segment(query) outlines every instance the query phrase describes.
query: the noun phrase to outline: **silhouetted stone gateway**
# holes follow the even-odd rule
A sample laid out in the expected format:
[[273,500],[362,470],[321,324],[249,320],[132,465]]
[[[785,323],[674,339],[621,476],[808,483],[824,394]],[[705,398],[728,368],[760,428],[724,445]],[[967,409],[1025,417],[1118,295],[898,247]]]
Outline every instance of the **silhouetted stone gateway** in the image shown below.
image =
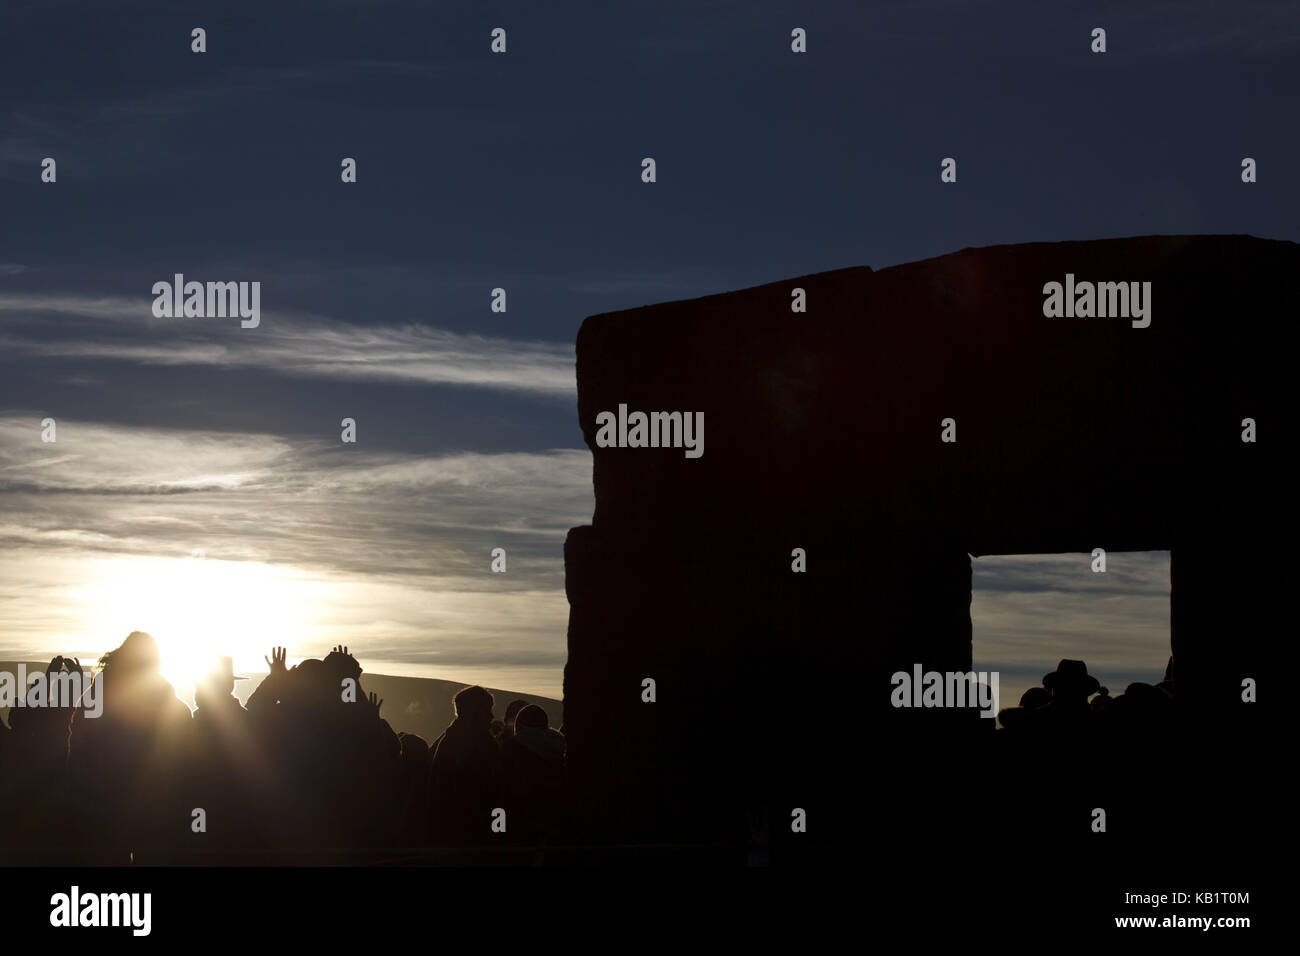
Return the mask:
[[[745,844],[746,801],[783,813],[817,800],[844,806],[847,753],[859,748],[888,779],[881,748],[953,749],[955,726],[977,718],[889,708],[889,674],[917,663],[941,671],[971,667],[970,555],[1081,552],[1080,575],[1092,549],[1172,551],[1172,641],[1177,660],[1180,703],[1219,728],[1242,712],[1241,679],[1254,675],[1280,577],[1265,547],[1280,501],[1273,449],[1280,440],[1281,329],[1295,321],[1300,245],[1241,236],[1155,237],[973,249],[888,269],[850,268],[704,298],[594,316],[584,322],[577,343],[580,422],[594,457],[596,508],[592,524],[571,530],[566,545],[566,584],[571,610],[564,704],[572,780],[589,839]],[[675,449],[596,448],[595,416],[624,402],[631,408],[703,411],[707,428],[704,457],[690,461]],[[1125,320],[1045,318],[1043,285],[1069,273],[1090,280],[1151,281],[1151,326],[1138,330]],[[807,550],[807,573],[791,573],[791,550]],[[957,443],[941,443],[941,420],[956,419]],[[795,286],[807,290],[807,314],[790,311]],[[1258,422],[1258,443],[1241,442],[1243,418]],[[646,677],[657,682],[657,703],[641,702]]]

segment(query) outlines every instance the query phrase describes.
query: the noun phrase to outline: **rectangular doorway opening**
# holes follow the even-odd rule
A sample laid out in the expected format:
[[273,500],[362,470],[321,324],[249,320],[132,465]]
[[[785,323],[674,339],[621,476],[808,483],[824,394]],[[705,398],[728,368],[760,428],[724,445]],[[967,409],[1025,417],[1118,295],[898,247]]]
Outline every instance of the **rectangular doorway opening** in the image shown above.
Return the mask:
[[972,559],[972,590],[971,613],[974,670],[1000,672],[1000,708],[1015,707],[1027,689],[1041,685],[1062,659],[1085,661],[1087,671],[1116,698],[1133,682],[1156,684],[1163,680],[1170,655],[1170,551],[1105,552],[1105,571],[1095,571],[1099,558],[1087,553],[1010,555],[991,555]]

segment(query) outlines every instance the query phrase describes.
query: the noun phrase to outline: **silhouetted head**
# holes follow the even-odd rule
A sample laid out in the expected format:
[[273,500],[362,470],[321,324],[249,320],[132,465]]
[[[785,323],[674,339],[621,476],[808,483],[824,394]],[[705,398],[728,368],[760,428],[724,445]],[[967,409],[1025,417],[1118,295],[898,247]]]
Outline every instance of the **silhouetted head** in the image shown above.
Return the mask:
[[548,762],[557,765],[563,764],[566,748],[566,740],[562,735],[550,729],[548,716],[543,709],[535,705],[528,705],[516,715],[515,730],[512,742]]
[[324,659],[323,663],[333,679],[341,683],[342,679],[346,678],[359,679],[363,671],[357,659],[350,654],[345,654],[339,651],[331,651]]
[[515,720],[515,729],[516,733],[525,728],[548,728],[549,720],[545,711],[537,705],[526,705],[517,714]]
[[1033,710],[1046,705],[1051,701],[1051,693],[1047,688],[1035,686],[1026,690],[1019,701],[1019,706],[1027,710]]
[[1086,663],[1080,660],[1061,659],[1055,671],[1045,675],[1042,682],[1043,686],[1051,692],[1053,700],[1084,700],[1097,691],[1099,684],[1096,678],[1087,673]]
[[340,700],[342,693],[341,684],[336,686],[329,669],[320,659],[305,659],[290,671],[291,685],[299,701],[317,703]]
[[119,647],[104,654],[99,660],[106,674],[110,672],[115,676],[131,677],[159,673],[161,658],[155,639],[148,632],[132,631]]
[[491,720],[494,701],[493,695],[481,686],[475,685],[463,689],[456,694],[453,701],[457,717],[465,717],[473,719]]
[[504,717],[505,725],[508,731],[513,731],[515,724],[515,719],[520,710],[529,705],[526,700],[518,699],[513,699],[507,706]]
[[1124,694],[1117,698],[1110,708],[1110,712],[1121,725],[1140,725],[1159,721],[1169,716],[1173,701],[1168,694],[1159,688],[1146,683],[1139,682],[1128,685]]
[[232,658],[225,656],[218,656],[213,666],[196,684],[196,699],[219,698],[229,696],[233,693],[235,681],[248,679],[233,673],[233,663]]
[[1146,709],[1155,711],[1167,708],[1171,702],[1169,695],[1158,687],[1142,682],[1130,683],[1126,689],[1124,696],[1134,703]]

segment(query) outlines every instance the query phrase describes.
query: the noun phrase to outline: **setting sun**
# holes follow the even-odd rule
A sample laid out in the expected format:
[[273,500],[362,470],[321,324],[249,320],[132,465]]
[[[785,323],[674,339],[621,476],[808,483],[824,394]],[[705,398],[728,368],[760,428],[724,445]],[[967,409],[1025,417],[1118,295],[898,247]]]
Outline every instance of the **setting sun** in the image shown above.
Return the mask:
[[146,630],[154,636],[161,652],[163,673],[182,697],[187,697],[195,681],[210,668],[216,655],[232,656],[236,672],[265,671],[263,657],[271,646],[300,644],[306,637],[317,581],[260,563],[223,561],[197,556],[183,559],[121,558],[101,564],[91,583],[77,590],[77,599],[93,612],[87,636],[97,647],[114,648],[131,630]]

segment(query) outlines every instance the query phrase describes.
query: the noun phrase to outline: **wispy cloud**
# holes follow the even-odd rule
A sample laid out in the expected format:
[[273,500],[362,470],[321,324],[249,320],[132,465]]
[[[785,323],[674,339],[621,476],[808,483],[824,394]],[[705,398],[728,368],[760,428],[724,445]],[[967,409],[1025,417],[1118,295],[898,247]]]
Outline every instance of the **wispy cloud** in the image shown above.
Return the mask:
[[210,366],[231,369],[255,369],[271,374],[331,380],[463,385],[571,398],[576,392],[573,346],[568,343],[529,341],[456,332],[428,325],[354,325],[324,316],[272,309],[265,310],[258,328],[243,329],[237,319],[195,318],[156,319],[151,313],[152,297],[89,296],[0,293],[0,344],[10,356],[65,360],[106,360],[158,366]]
[[[117,568],[172,569],[200,549],[208,562],[263,567],[310,586],[311,647],[350,642],[393,667],[469,677],[508,673],[540,692],[559,694],[568,606],[563,593],[563,539],[568,528],[589,521],[593,508],[590,454],[567,449],[535,454],[459,454],[425,457],[271,435],[169,430],[59,421],[56,443],[41,443],[39,417],[29,413],[0,416],[0,655],[28,655],[61,634],[65,646],[80,648],[106,618],[85,586]],[[506,548],[508,573],[491,573],[491,549]],[[148,619],[148,580],[133,583],[142,589],[139,614]]]
[[593,505],[590,455],[584,450],[560,449],[543,453],[462,453],[429,457],[269,435],[153,429],[59,421],[56,443],[41,443],[38,414],[0,417],[0,544],[107,549],[123,553],[184,555],[203,547],[209,555],[367,574],[409,574],[467,579],[478,587],[491,545],[512,549],[510,582],[492,587],[562,586],[561,542],[568,527],[590,520]]

